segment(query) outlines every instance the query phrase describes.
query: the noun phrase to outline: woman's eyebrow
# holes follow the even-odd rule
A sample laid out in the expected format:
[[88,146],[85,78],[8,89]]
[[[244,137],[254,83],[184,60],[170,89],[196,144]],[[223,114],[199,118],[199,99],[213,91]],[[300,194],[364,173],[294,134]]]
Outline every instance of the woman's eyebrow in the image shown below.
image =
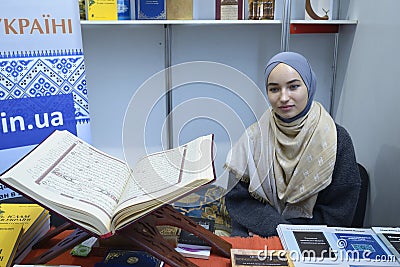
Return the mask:
[[269,86],[274,86],[278,85],[278,83],[270,82],[266,85]]
[[286,83],[289,84],[296,82],[300,82],[300,80],[298,79],[294,79],[289,81]]

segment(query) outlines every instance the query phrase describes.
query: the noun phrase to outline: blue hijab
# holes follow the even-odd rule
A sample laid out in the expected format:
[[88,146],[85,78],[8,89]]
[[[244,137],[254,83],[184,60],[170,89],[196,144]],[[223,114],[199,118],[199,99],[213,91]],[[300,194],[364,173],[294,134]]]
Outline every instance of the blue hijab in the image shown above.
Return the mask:
[[311,107],[314,97],[316,89],[316,77],[308,61],[305,57],[300,54],[293,52],[281,52],[272,57],[267,64],[265,71],[265,81],[267,81],[269,76],[271,72],[279,63],[283,63],[290,66],[298,72],[306,86],[308,90],[308,101],[306,107],[299,114],[294,117],[286,119],[281,117],[277,114],[275,114],[278,118],[284,122],[289,123],[298,119],[306,115]]

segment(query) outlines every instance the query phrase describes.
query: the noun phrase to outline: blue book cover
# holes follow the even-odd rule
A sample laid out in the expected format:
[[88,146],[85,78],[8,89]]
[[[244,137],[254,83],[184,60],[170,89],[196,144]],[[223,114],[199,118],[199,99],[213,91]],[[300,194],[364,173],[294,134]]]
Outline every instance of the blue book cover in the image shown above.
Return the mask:
[[135,18],[138,20],[162,20],[166,19],[166,7],[165,0],[135,0]]
[[360,257],[354,260],[362,259],[366,259],[375,260],[381,258],[387,259],[388,255],[383,248],[374,237],[374,236],[369,234],[347,233],[335,233],[338,240],[338,246],[342,248],[348,252],[353,252],[345,254],[349,256]]
[[338,252],[337,259],[350,264],[365,266],[363,265],[386,266],[399,266],[394,255],[392,255],[385,245],[371,228],[357,228],[331,227],[331,238],[332,245]]
[[162,261],[158,259],[144,251],[128,250],[120,250],[114,249],[116,250],[110,250],[105,257],[102,262],[96,263],[94,267],[126,267],[160,267],[164,265]]

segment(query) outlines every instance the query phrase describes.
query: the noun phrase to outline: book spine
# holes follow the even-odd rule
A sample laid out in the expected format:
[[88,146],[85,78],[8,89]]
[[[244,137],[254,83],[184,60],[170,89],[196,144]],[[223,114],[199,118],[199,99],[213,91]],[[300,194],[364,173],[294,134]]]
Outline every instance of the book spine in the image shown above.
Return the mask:
[[216,0],[216,6],[215,13],[216,11],[215,18],[216,20],[220,20],[221,18],[221,0]]
[[117,8],[118,20],[130,20],[132,19],[131,15],[131,11],[130,0],[117,0]]

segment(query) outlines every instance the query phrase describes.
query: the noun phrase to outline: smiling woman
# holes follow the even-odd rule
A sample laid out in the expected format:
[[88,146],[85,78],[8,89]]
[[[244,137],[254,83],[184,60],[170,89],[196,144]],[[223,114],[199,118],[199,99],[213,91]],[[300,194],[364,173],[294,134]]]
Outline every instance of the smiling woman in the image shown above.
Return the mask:
[[354,215],[360,186],[360,177],[351,138],[344,128],[336,124],[321,104],[314,100],[316,88],[316,77],[309,63],[302,55],[291,52],[284,52],[276,55],[268,63],[265,73],[268,99],[271,105],[259,120],[248,128],[229,152],[225,166],[229,172],[229,191],[226,196],[226,205],[232,222],[232,235],[247,236],[253,233],[263,236],[277,235],[276,228],[278,224],[325,224],[335,226],[350,226]]

